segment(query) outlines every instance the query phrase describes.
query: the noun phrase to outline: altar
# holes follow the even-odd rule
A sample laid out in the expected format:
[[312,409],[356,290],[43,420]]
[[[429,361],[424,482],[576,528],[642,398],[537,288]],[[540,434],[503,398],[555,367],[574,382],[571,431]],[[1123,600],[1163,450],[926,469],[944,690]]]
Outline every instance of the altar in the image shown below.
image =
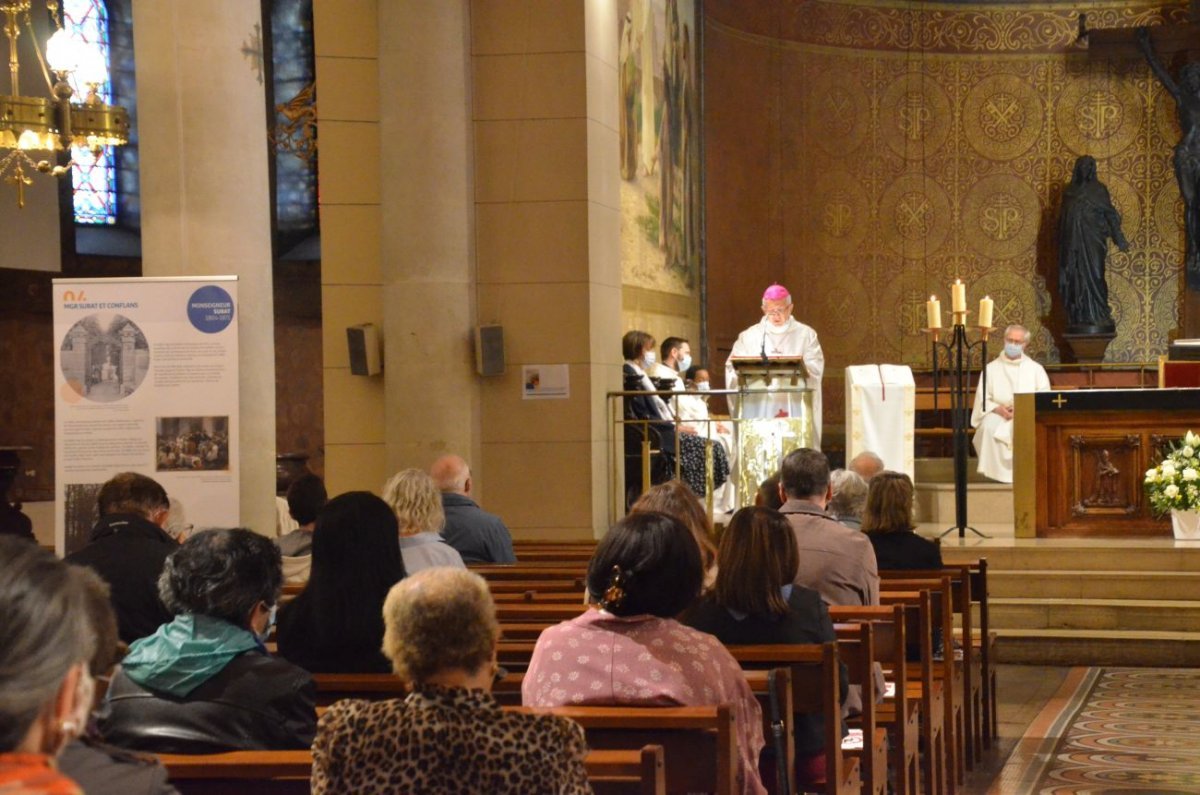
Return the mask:
[[1155,518],[1143,491],[1144,473],[1161,459],[1165,451],[1189,430],[1200,431],[1200,389],[1101,389],[1040,392],[1016,395],[1014,426],[1014,504],[1015,534],[1017,538],[1172,537],[1170,517]]

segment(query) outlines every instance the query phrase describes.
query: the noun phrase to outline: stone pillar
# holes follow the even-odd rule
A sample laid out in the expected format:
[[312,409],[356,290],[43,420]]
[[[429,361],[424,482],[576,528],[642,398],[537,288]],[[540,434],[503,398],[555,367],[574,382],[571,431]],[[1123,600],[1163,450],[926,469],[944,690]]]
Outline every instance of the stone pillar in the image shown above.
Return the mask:
[[474,252],[468,32],[468,4],[463,0],[414,0],[378,3],[380,185],[381,243],[384,318],[387,465],[389,473],[406,466],[426,468],[437,455],[452,450],[479,464],[480,388],[473,364],[472,330],[475,323]]
[[275,401],[272,277],[265,101],[263,84],[260,4],[241,0],[134,0],[135,57],[137,73],[144,276],[236,275],[239,279],[239,460],[233,464],[239,475],[241,523],[262,533],[274,533]]

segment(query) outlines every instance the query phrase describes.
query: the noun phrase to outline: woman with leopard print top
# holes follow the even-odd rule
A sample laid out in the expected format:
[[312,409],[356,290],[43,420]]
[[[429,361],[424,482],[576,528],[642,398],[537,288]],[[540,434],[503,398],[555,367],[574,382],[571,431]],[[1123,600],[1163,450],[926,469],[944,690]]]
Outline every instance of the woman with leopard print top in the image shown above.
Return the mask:
[[384,653],[391,659],[396,674],[413,685],[407,698],[382,701],[345,700],[333,704],[321,718],[313,748],[312,792],[316,795],[419,792],[424,793],[590,793],[583,761],[587,751],[583,729],[572,721],[553,715],[531,715],[504,712],[491,695],[499,627],[487,584],[476,574],[453,568],[430,568],[410,576],[392,588],[384,605]]

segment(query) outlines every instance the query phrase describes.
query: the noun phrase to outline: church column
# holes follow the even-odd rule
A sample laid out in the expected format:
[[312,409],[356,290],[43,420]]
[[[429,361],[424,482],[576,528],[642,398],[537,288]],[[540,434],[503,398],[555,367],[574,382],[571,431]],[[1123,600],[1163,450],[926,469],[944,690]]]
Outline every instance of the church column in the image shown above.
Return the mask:
[[275,401],[271,241],[260,6],[244,0],[134,0],[135,59],[137,70],[142,219],[143,272],[145,276],[238,275],[239,281],[240,458],[236,465],[239,476],[241,523],[260,532],[274,533]]
[[475,315],[470,100],[468,38],[468,5],[466,0],[415,0],[379,3],[378,30],[379,107],[381,247],[384,316],[387,462],[389,474],[402,467],[426,468],[440,453],[454,451],[479,465],[479,377],[475,375],[472,340]]
[[[617,22],[614,0],[563,0],[553,3],[472,1],[471,5],[476,231],[479,321],[504,326],[508,370],[504,376],[485,380],[481,388],[483,473],[488,508],[502,515],[518,537],[575,538],[597,536],[608,525],[608,428],[605,393],[620,386],[619,156],[617,134]],[[522,400],[522,365],[566,365],[570,376],[570,397],[562,400]]]

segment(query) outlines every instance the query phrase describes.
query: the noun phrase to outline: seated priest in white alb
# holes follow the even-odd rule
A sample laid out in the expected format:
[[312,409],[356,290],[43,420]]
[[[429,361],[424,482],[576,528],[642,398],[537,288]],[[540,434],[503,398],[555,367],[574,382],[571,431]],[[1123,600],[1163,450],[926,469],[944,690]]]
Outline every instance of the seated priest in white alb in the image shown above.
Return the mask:
[[[741,332],[733,346],[726,368],[726,385],[728,389],[738,389],[738,377],[731,360],[743,357],[798,357],[803,359],[809,377],[796,385],[812,389],[813,448],[819,447],[822,414],[821,383],[824,367],[824,357],[815,329],[792,318],[793,305],[790,293],[781,285],[773,284],[764,292],[761,305],[763,316],[759,322]],[[801,416],[801,394],[765,391],[744,399],[744,405],[740,407],[740,416],[747,419]],[[766,387],[771,390],[792,386],[790,379],[776,378]]]
[[976,430],[973,441],[978,458],[978,471],[990,479],[1006,483],[1013,482],[1013,407],[1015,394],[1047,391],[1051,388],[1047,374],[1043,367],[1023,353],[1029,340],[1029,331],[1020,325],[1010,325],[1004,331],[1004,352],[986,366],[986,395],[981,381],[977,389],[971,423]]

